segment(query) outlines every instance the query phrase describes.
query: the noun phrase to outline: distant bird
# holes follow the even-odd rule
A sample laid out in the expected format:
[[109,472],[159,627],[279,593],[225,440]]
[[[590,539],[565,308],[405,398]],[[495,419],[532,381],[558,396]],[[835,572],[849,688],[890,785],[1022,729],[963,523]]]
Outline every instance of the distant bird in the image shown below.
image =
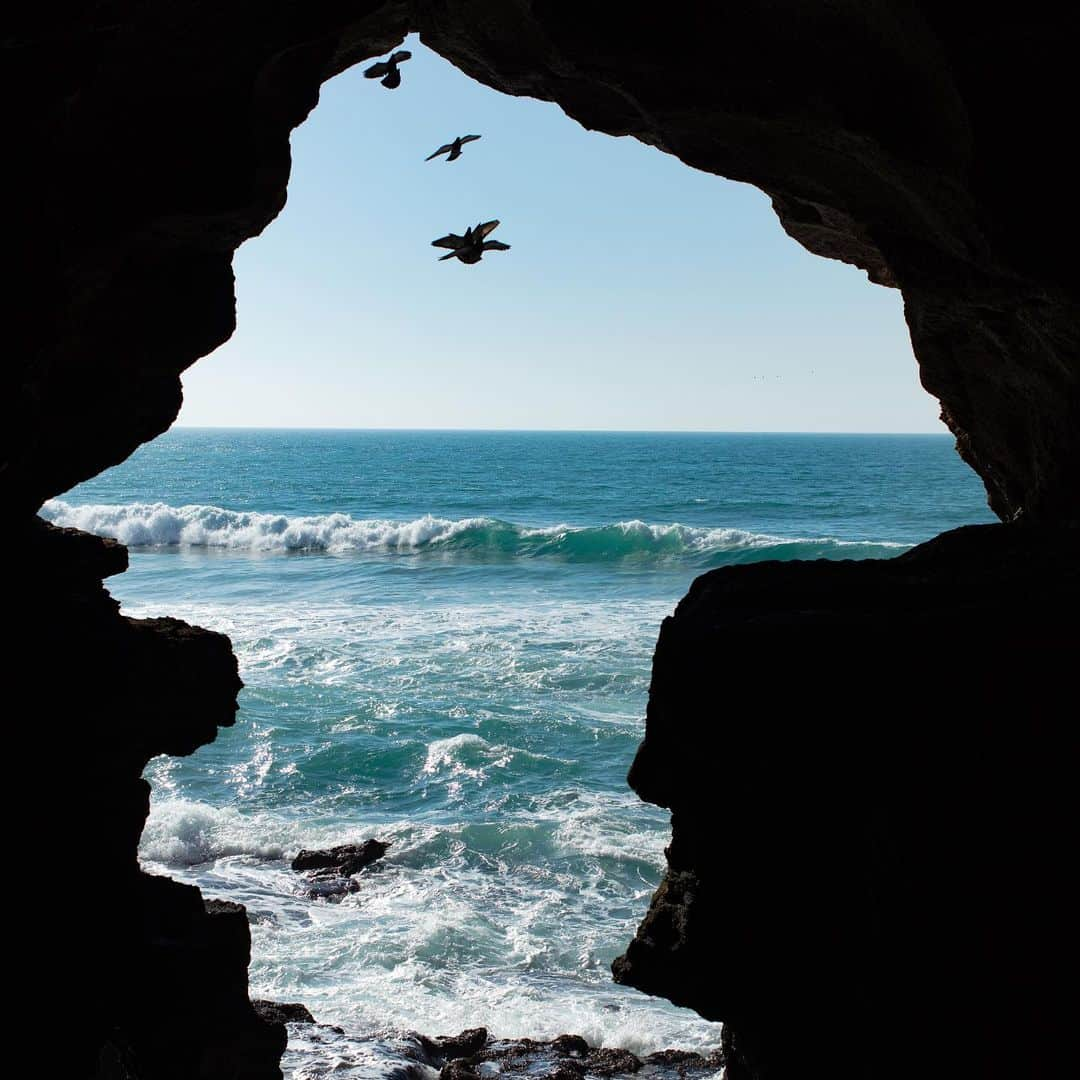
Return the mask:
[[448,162],[456,160],[461,154],[463,144],[480,139],[481,135],[468,135],[455,138],[451,143],[445,144],[426,158],[425,161],[429,161],[438,156],[449,152]]
[[364,76],[370,79],[381,78],[383,86],[389,89],[397,88],[401,82],[401,76],[398,70],[398,64],[410,59],[412,54],[408,51],[401,50],[392,54],[387,60],[378,62],[364,71]]
[[451,249],[450,254],[440,257],[439,262],[455,258],[466,264],[474,264],[480,261],[483,252],[493,250],[502,251],[509,250],[510,245],[497,241],[488,241],[484,239],[500,224],[497,219],[468,228],[464,236],[450,234],[432,242],[432,246]]

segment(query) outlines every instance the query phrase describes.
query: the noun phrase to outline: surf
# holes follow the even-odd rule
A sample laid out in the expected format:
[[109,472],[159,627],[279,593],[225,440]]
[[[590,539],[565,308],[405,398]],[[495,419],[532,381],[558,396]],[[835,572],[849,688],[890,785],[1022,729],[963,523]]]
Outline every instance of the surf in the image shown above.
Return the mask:
[[201,504],[173,506],[163,502],[76,505],[57,499],[45,503],[40,515],[55,525],[75,528],[121,541],[132,548],[183,548],[255,553],[295,553],[417,555],[435,553],[474,558],[552,558],[568,562],[683,561],[701,565],[772,558],[814,558],[891,557],[911,546],[888,540],[846,540],[834,537],[785,537],[728,526],[693,526],[676,522],[655,524],[635,519],[596,525],[557,524],[532,526],[489,517],[446,518],[429,513],[411,520],[357,519],[344,512],[293,516],[256,511],[242,511]]

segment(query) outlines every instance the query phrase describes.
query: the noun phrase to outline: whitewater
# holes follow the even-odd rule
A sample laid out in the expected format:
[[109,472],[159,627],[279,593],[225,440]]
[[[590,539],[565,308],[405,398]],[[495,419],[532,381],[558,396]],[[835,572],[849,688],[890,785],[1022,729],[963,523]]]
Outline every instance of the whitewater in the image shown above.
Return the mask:
[[163,503],[73,506],[61,500],[49,500],[40,515],[55,525],[78,528],[137,547],[173,546],[259,552],[417,552],[430,548],[523,556],[549,555],[583,559],[612,559],[636,557],[723,556],[730,553],[765,552],[777,558],[774,549],[785,548],[803,558],[823,557],[846,548],[864,548],[863,556],[889,556],[891,548],[902,549],[910,545],[887,541],[856,541],[833,538],[787,538],[722,527],[703,528],[674,523],[653,525],[636,519],[591,527],[562,524],[530,527],[483,517],[450,520],[427,514],[412,521],[355,520],[345,513],[291,518],[281,514],[235,511],[212,506],[193,505],[174,507]]
[[[656,435],[553,433],[173,431],[139,451],[128,462],[44,505],[42,517],[128,544],[132,566],[107,583],[129,616],[173,615],[230,635],[245,684],[237,724],[188,759],[158,758],[147,769],[153,803],[139,853],[144,866],[248,906],[253,938],[252,995],[306,1003],[318,1019],[345,1030],[331,1049],[297,1031],[284,1066],[292,1077],[381,1075],[392,1063],[384,1040],[408,1030],[440,1035],[483,1024],[498,1036],[545,1038],[568,1032],[645,1053],[666,1047],[711,1050],[720,1038],[717,1024],[610,982],[610,963],[624,948],[660,879],[670,830],[665,812],[639,802],[624,780],[642,732],[652,653],[659,625],[699,573],[766,558],[890,558],[947,527],[989,519],[980,487],[944,437]],[[360,875],[360,890],[337,901],[310,899],[288,861],[299,850],[372,838],[392,842],[388,856]]]

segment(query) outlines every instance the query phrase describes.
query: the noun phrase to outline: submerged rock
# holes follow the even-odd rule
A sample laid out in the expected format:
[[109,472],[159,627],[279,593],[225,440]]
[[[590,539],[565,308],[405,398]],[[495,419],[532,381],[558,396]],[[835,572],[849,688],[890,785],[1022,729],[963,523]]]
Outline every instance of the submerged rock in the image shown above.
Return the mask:
[[339,875],[328,876],[316,875],[307,881],[303,894],[310,899],[338,900],[347,895],[360,891],[360,884],[350,877],[343,877]]

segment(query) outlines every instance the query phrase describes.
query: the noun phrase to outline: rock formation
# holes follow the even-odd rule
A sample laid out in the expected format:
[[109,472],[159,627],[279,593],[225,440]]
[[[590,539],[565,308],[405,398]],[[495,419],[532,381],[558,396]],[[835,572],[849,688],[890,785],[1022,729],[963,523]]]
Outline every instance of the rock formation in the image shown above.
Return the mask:
[[246,996],[251,936],[243,907],[202,898],[198,889],[140,871],[135,852],[149,806],[149,786],[140,774],[152,755],[188,755],[234,722],[240,681],[227,637],[172,619],[139,620],[122,617],[101,580],[127,568],[127,554],[122,545],[34,520],[15,534],[7,567],[16,584],[7,590],[9,618],[17,614],[7,704],[18,739],[12,781],[42,774],[41,797],[27,795],[28,847],[38,853],[33,890],[22,890],[30,916],[22,943],[34,960],[20,964],[29,977],[34,1018],[45,1030],[25,1040],[28,1053],[47,1046],[48,1060],[39,1069],[49,1075],[112,1078],[234,1078],[272,1080],[285,1044],[284,1026],[259,1019]]
[[[29,768],[48,776],[33,843],[46,852],[74,827],[83,837],[74,861],[81,920],[73,920],[69,888],[36,889],[29,935],[42,945],[36,1003],[68,997],[77,972],[86,976],[53,1072],[152,1077],[273,1077],[282,1029],[259,1021],[246,1003],[242,916],[138,872],[135,853],[148,797],[138,772],[152,753],[189,753],[232,719],[238,682],[226,640],[170,620],[123,620],[100,581],[124,568],[123,549],[34,523],[40,502],[118,462],[173,422],[181,401],[180,373],[227,338],[235,325],[231,254],[284,207],[291,131],[317,103],[320,83],[354,63],[389,52],[410,28],[467,73],[502,91],[554,101],[584,126],[649,142],[697,168],[754,184],[768,193],[785,229],[812,252],[860,265],[876,283],[901,288],[920,375],[1002,519],[1025,525],[943,541],[897,568],[745,568],[700,582],[661,636],[647,740],[632,777],[643,794],[676,810],[671,872],[619,975],[730,1021],[731,1061],[758,1075],[789,1075],[798,1034],[854,1075],[900,1032],[851,986],[830,1000],[811,975],[832,961],[876,991],[891,980],[912,1030],[937,1022],[948,987],[998,994],[984,1018],[960,1016],[952,1049],[981,1055],[1008,1042],[1007,1061],[1052,1050],[1043,972],[1033,953],[1063,928],[1050,893],[1060,722],[1048,703],[1062,686],[1076,632],[1061,617],[1075,586],[1055,590],[1080,523],[1080,320],[1072,207],[1073,40],[1058,6],[1034,0],[1012,10],[906,0],[640,5],[490,0],[283,0],[277,3],[114,2],[19,9],[3,30],[11,174],[11,309],[1,382],[0,510],[16,642],[8,691]],[[975,882],[989,885],[989,853],[1001,829],[1008,858],[1004,906],[963,913]],[[929,875],[942,881],[943,917],[936,923],[926,908]],[[775,977],[771,997],[755,969],[760,954]],[[828,999],[839,1012],[809,1031]],[[861,956],[844,924],[877,951]],[[816,1007],[797,1016],[800,992]]]
[[729,1077],[885,1078],[918,1075],[993,1078],[1057,1075],[1072,1056],[1071,1025],[1062,994],[1071,966],[1065,943],[1076,897],[1064,853],[1075,847],[1075,725],[1069,672],[1080,652],[1080,634],[1073,613],[1080,598],[1076,531],[973,525],[945,534],[891,561],[769,563],[716,570],[699,578],[662,628],[654,662],[646,733],[628,778],[643,799],[671,809],[673,830],[666,875],[629,949],[614,965],[616,979],[723,1020]]
[[303,848],[291,861],[291,869],[297,872],[312,871],[316,873],[329,871],[345,877],[353,875],[382,858],[390,846],[390,842],[382,842],[373,838],[365,841],[361,844],[342,844],[329,849],[308,850]]

